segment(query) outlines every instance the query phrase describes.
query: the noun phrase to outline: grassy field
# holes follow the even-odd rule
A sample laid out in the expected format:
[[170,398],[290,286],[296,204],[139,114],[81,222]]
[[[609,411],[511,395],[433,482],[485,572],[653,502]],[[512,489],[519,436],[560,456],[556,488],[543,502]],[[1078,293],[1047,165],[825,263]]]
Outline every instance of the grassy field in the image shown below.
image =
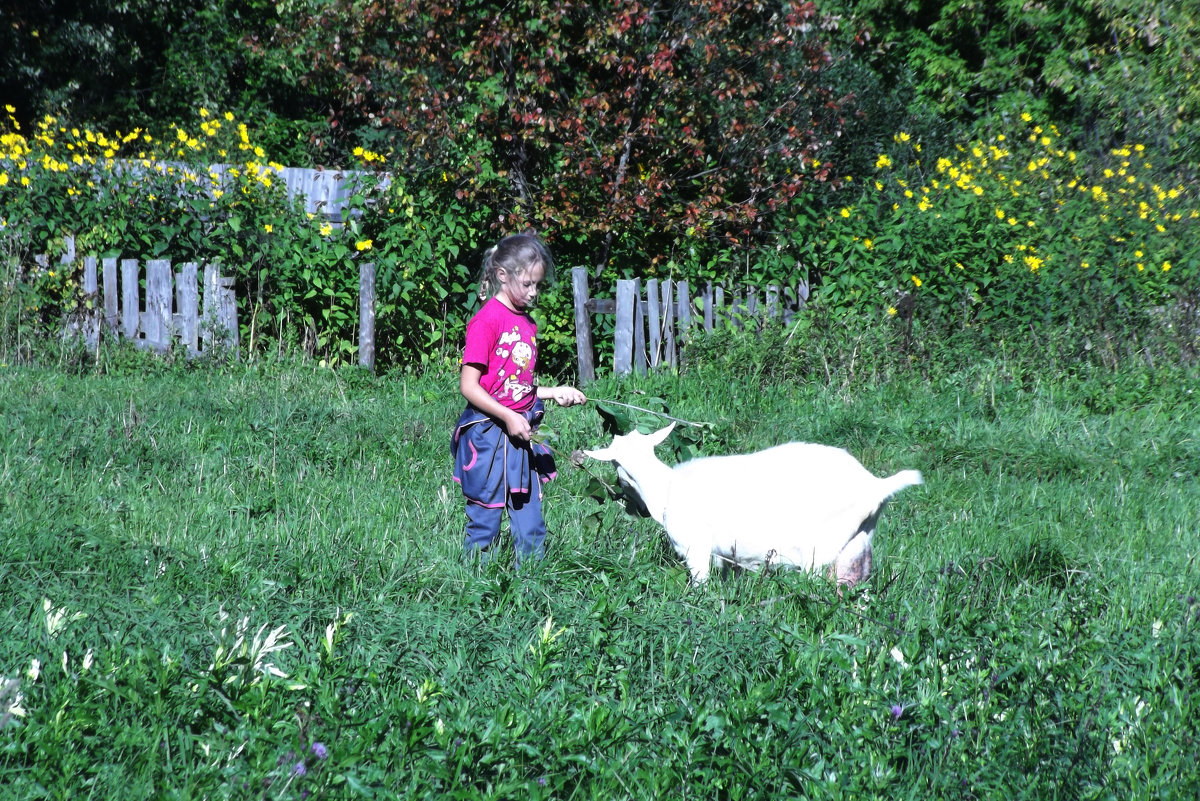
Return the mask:
[[[1200,376],[1175,369],[1040,378],[986,359],[939,379],[901,378],[874,386],[765,385],[718,373],[596,383],[590,395],[653,407],[709,424],[695,451],[738,452],[797,438],[845,446],[876,474],[917,467],[928,483],[897,496],[881,519],[872,579],[841,600],[826,580],[786,571],[728,576],[694,588],[655,524],[590,497],[591,476],[564,460],[547,496],[547,559],[515,574],[509,554],[480,569],[461,560],[462,501],[450,477],[448,431],[460,408],[454,376],[376,378],[294,364],[226,369],[109,365],[105,370],[0,369],[0,675],[8,679],[0,705],[0,793],[6,798],[907,798],[1192,798],[1200,796]],[[549,412],[556,447],[566,451],[608,442],[592,405]],[[587,470],[611,481],[611,466],[590,463]]]

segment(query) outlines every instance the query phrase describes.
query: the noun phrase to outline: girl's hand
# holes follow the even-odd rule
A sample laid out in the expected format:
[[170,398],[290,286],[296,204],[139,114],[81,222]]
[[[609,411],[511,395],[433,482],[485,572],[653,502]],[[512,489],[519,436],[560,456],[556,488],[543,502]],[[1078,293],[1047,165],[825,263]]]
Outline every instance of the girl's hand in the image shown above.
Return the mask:
[[551,388],[551,397],[559,406],[569,406],[586,403],[587,399],[585,395],[579,390],[570,386],[558,386]]
[[509,436],[513,439],[524,442],[529,442],[532,435],[532,430],[530,424],[522,414],[510,411],[504,418],[504,424]]

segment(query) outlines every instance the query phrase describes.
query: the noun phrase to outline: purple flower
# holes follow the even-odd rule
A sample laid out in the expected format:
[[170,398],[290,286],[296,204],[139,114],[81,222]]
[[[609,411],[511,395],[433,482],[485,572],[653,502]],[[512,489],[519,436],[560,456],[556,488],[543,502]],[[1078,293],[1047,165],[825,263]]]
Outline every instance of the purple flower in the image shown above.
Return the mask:
[[538,778],[538,783],[539,787],[545,787],[547,784],[547,778],[543,776]]
[[328,757],[328,751],[324,744],[320,742],[314,742],[311,747],[311,751],[317,759],[323,760]]
[[292,767],[291,773],[295,776],[304,776],[307,772],[306,767],[303,761],[299,761]]
[[904,712],[904,706],[900,704],[893,704],[890,709],[891,714],[893,721],[898,721],[902,716]]

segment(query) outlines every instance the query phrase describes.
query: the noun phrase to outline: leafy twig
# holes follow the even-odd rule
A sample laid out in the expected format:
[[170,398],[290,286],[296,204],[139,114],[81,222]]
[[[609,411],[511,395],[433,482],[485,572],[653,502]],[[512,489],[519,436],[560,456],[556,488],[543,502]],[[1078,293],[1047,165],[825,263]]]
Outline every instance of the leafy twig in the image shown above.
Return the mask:
[[647,413],[656,415],[672,421],[699,428],[712,427],[712,423],[689,421],[661,412],[623,402],[613,400],[596,398],[590,398],[588,399],[596,403],[616,405]]

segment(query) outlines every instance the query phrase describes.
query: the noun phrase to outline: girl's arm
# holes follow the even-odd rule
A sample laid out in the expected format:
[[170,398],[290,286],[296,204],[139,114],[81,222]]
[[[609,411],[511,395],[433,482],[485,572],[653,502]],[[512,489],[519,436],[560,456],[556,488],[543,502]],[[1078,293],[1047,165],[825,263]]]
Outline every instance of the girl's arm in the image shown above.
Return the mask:
[[587,398],[581,391],[571,386],[564,385],[552,387],[537,387],[537,395],[539,399],[552,399],[560,406],[568,406],[586,403]]
[[481,385],[482,370],[476,364],[464,363],[460,375],[460,393],[471,405],[500,422],[512,438],[528,442],[532,434],[529,423],[522,414],[503,405],[488,393]]

